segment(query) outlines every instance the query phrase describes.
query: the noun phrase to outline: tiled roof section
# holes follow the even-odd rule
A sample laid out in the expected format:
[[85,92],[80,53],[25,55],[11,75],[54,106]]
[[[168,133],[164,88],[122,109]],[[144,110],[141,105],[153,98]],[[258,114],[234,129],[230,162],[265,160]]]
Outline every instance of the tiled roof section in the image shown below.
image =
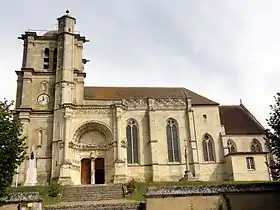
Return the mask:
[[219,109],[221,124],[224,125],[225,131],[225,133],[229,135],[256,134],[264,134],[264,128],[255,118],[244,106],[245,105],[237,105],[233,106],[219,106]]
[[202,96],[184,88],[176,87],[84,87],[84,99],[109,99],[134,98],[191,98],[193,105],[217,105],[219,104]]

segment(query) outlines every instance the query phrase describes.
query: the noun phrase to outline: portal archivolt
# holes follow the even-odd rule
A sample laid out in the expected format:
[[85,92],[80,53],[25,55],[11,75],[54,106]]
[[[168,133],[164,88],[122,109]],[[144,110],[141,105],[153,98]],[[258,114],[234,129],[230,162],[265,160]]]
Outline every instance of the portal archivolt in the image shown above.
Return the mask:
[[110,129],[105,125],[100,123],[94,122],[88,122],[79,127],[74,134],[72,143],[76,145],[82,145],[91,147],[92,146],[104,147],[112,142],[112,133]]

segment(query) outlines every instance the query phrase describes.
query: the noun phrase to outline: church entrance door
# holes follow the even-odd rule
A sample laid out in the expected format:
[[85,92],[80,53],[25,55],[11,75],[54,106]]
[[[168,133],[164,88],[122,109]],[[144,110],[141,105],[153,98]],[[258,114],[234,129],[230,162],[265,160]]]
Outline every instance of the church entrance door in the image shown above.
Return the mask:
[[95,161],[95,184],[104,184],[105,182],[105,171],[104,158],[96,158]]
[[91,159],[87,158],[81,160],[81,184],[83,185],[87,184],[91,184]]

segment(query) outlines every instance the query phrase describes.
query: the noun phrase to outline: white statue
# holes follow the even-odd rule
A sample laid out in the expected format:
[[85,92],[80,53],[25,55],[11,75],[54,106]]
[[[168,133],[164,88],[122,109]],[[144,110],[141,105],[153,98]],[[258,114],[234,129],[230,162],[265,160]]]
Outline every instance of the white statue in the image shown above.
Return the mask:
[[33,186],[37,184],[37,173],[36,162],[36,158],[35,147],[33,146],[32,145],[29,159],[29,164],[27,169],[26,176],[25,185],[28,186]]

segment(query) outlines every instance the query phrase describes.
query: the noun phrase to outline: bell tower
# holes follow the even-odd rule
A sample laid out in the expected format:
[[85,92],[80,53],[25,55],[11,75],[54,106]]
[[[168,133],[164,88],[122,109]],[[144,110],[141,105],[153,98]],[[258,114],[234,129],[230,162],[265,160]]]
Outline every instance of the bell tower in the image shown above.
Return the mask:
[[[72,138],[71,134],[72,118],[73,107],[83,104],[84,96],[84,79],[86,75],[84,72],[84,64],[88,61],[82,56],[83,48],[83,44],[89,40],[75,31],[76,19],[67,11],[61,17],[57,18],[58,26],[55,30],[32,30],[30,29],[20,36],[19,39],[23,40],[23,55],[22,66],[20,70],[16,72],[18,77],[17,84],[16,107],[15,105],[16,114],[23,124],[23,135],[27,137],[26,141],[29,148],[35,148],[36,152],[38,171],[41,177],[45,177],[58,178],[62,181],[71,181],[70,171],[71,161],[71,156],[68,145]],[[24,182],[28,163],[25,161],[21,166],[19,170],[20,178],[20,182]],[[46,169],[44,164],[51,165],[50,169]]]
[[72,107],[78,104],[81,105],[83,102],[83,91],[84,89],[83,84],[85,75],[84,71],[84,59],[82,58],[83,44],[88,41],[78,33],[75,32],[76,19],[70,13],[68,9],[66,13],[57,19],[58,23],[57,34],[57,66],[55,80],[55,92],[54,107],[53,130],[52,155],[52,177],[57,178],[64,183],[71,183],[70,167],[72,163],[71,160],[71,156],[69,150],[69,143],[71,140]]
[[57,39],[58,51],[57,70],[56,79],[55,107],[58,108],[59,105],[68,104],[72,103],[73,94],[72,92],[74,84],[73,76],[75,65],[74,66],[75,60],[75,29],[76,19],[70,15],[68,9],[65,14],[57,19],[58,21],[58,35]]

